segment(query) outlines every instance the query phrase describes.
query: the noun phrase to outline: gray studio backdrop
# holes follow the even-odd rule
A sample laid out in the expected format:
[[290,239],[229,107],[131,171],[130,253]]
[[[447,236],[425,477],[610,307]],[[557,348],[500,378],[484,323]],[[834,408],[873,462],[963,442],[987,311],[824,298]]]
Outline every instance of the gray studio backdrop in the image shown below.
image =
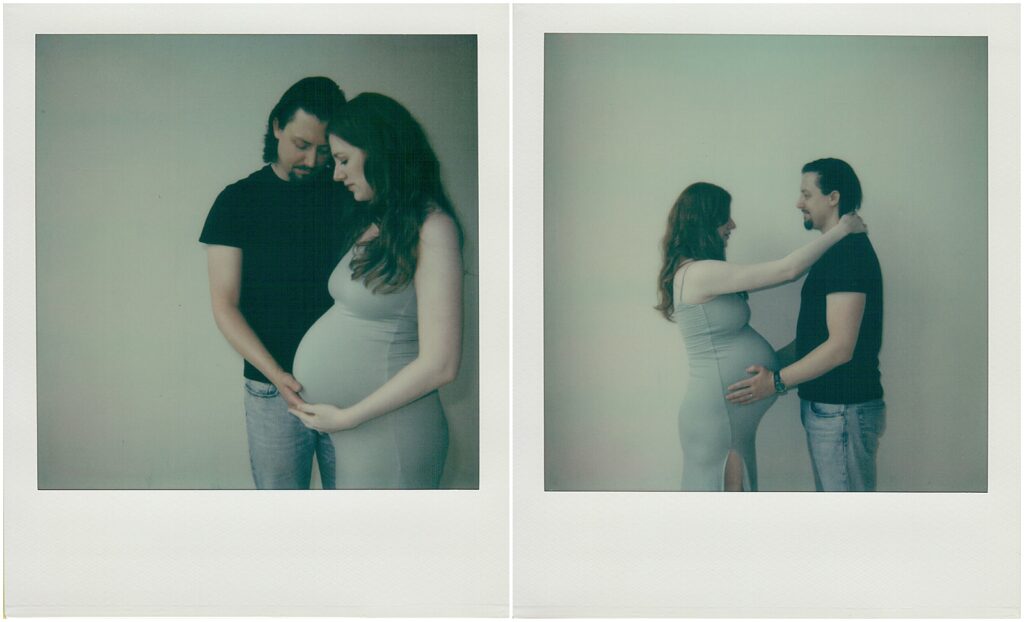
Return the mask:
[[37,38],[36,107],[36,187],[39,488],[218,488],[252,488],[242,408],[242,361],[217,331],[210,311],[205,248],[196,240],[213,199],[224,187],[259,168],[266,117],[282,93],[302,76],[323,75],[337,80],[349,98],[367,90],[389,95],[406,105],[423,124],[442,164],[442,175],[466,230],[465,331],[463,364],[458,380],[441,391],[450,424],[452,440],[442,487],[475,488],[478,482],[478,315],[476,39],[472,36],[41,36]]
[[[890,491],[985,491],[987,483],[987,50],[985,38],[659,35],[547,35],[545,53],[544,271],[545,337],[545,476],[549,490],[679,490],[682,464],[676,417],[687,379],[687,357],[677,328],[654,311],[661,239],[669,209],[685,185],[701,180],[720,184],[732,194],[736,229],[730,241],[729,260],[746,263],[779,258],[810,239],[795,208],[802,164],[829,155],[848,160],[859,174],[865,195],[862,213],[883,268],[886,317],[880,367],[889,416],[879,455],[879,488]],[[763,419],[757,440],[761,490],[814,490],[795,394],[780,398]],[[751,295],[752,323],[777,349],[793,339],[802,281]]]

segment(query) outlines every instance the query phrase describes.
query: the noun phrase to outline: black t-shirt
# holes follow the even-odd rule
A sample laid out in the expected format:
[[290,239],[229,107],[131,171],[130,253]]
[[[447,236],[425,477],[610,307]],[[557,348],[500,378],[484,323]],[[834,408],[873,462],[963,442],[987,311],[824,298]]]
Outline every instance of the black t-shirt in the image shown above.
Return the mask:
[[[297,346],[307,330],[331,305],[332,301],[327,290],[327,279],[342,254],[344,220],[351,206],[351,195],[324,175],[307,182],[285,182],[268,166],[225,188],[216,199],[207,217],[199,241],[206,244],[236,247],[242,249],[242,264],[239,309],[263,344],[279,365],[290,374]],[[266,382],[270,381],[246,360],[243,373],[246,378]]]
[[882,338],[883,295],[882,278],[879,262],[867,234],[853,234],[846,237],[831,248],[812,267],[802,288],[796,339],[797,357],[802,358],[828,338],[826,315],[826,295],[838,292],[860,292],[866,295],[864,312],[852,360],[815,379],[799,385],[798,395],[805,400],[835,404],[853,404],[881,398],[883,394],[880,378],[878,355]]

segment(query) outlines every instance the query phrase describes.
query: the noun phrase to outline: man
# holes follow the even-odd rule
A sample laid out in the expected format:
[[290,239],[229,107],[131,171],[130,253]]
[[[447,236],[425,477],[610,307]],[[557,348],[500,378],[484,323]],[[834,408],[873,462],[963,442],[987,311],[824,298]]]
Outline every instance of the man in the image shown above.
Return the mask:
[[269,116],[263,154],[267,166],[224,189],[213,204],[199,240],[208,245],[208,263],[212,309],[217,326],[230,344],[244,359],[245,411],[251,470],[258,489],[309,489],[314,455],[317,460],[324,488],[334,488],[334,453],[329,436],[308,429],[286,409],[301,402],[301,385],[291,374],[292,359],[304,333],[331,303],[326,287],[329,271],[337,261],[336,249],[344,195],[334,196],[328,168],[329,152],[325,131],[332,111],[346,101],[337,84],[324,77],[303,78],[286,91]]
[[[885,429],[885,407],[880,379],[878,355],[881,346],[883,297],[879,261],[866,234],[849,235],[826,252],[809,271],[801,292],[801,302],[795,342],[779,351],[780,371],[752,365],[747,371],[755,375],[728,387],[727,399],[736,403],[749,403],[798,385],[802,415],[817,491],[874,491],[876,487],[876,455],[879,439]],[[842,215],[860,208],[862,194],[859,181],[851,166],[840,159],[824,158],[804,165],[797,208],[804,214],[804,228],[826,232],[836,225]]]

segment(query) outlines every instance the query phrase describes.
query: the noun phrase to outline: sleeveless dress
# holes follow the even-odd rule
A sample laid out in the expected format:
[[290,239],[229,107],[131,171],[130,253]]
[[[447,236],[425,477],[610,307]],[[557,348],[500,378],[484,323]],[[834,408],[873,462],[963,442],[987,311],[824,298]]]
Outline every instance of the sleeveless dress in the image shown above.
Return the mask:
[[744,464],[743,489],[757,491],[757,473],[755,443],[757,427],[764,414],[776,399],[775,395],[748,405],[733,404],[725,399],[726,387],[750,376],[744,369],[756,363],[771,369],[778,369],[775,351],[764,338],[749,326],[750,309],[743,294],[723,294],[703,304],[686,304],[680,300],[677,292],[672,313],[685,342],[690,371],[688,388],[679,410],[679,431],[683,454],[682,489],[690,491],[723,491],[725,467],[730,450],[738,454]]
[[[300,343],[294,361],[293,374],[303,386],[301,397],[308,403],[324,403],[347,407],[361,401],[418,356],[418,325],[415,287],[413,283],[394,293],[375,294],[360,280],[352,280],[351,259],[359,247],[354,246],[341,260],[329,278],[328,289],[335,303],[307,332]],[[330,434],[336,457],[336,489],[415,489],[438,488],[448,448],[448,426],[438,394],[436,390],[396,410],[372,419],[351,429]]]

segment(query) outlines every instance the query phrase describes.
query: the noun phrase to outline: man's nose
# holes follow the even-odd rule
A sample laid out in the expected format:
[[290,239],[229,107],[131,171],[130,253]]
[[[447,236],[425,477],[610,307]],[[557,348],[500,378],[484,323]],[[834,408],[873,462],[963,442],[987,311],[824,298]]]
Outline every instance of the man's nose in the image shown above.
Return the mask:
[[309,150],[305,155],[304,160],[304,164],[309,168],[313,168],[316,163],[317,153],[313,150]]

